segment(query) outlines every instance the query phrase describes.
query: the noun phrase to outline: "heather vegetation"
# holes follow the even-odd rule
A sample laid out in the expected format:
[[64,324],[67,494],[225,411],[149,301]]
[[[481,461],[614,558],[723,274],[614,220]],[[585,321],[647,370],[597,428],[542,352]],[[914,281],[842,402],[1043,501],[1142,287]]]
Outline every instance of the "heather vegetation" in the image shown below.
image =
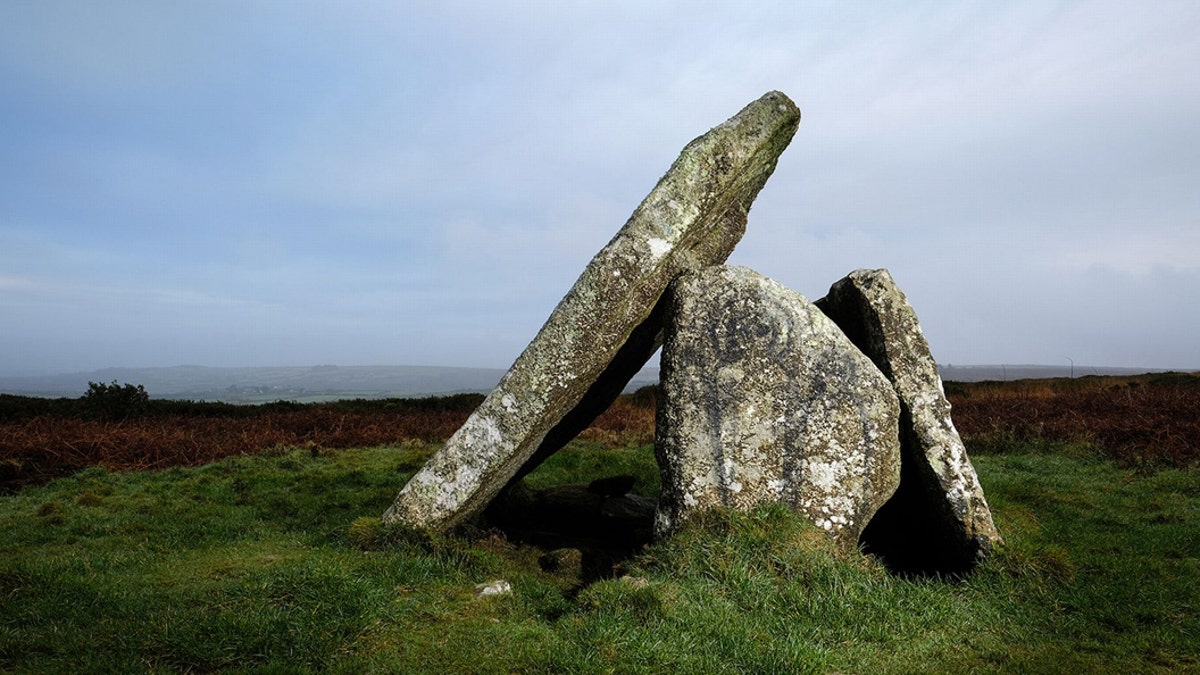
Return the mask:
[[1002,451],[1015,441],[1036,446],[1077,445],[1111,458],[1123,466],[1153,466],[1200,467],[1200,373],[1166,373],[1141,376],[1063,378],[1009,382],[947,383],[947,394],[953,404],[955,424],[964,437],[972,441],[977,452]]
[[[1188,672],[1200,668],[1200,493],[1194,425],[1198,377],[1177,376],[953,385],[946,387],[1006,545],[965,579],[904,579],[861,555],[836,551],[792,513],[770,508],[747,514],[719,512],[625,559],[594,580],[570,564],[548,564],[548,552],[486,528],[444,536],[380,526],[379,516],[403,484],[474,405],[470,399],[240,407],[150,400],[140,415],[108,420],[72,408],[80,402],[0,399],[0,460],[21,469],[38,435],[22,436],[24,427],[40,429],[46,463],[76,445],[75,465],[45,471],[51,482],[20,476],[0,500],[0,672],[29,672],[850,672]],[[633,476],[635,493],[655,497],[658,478],[652,448],[654,391],[624,397],[587,432],[526,479],[534,487],[586,482],[616,474]],[[479,599],[474,585],[497,578],[511,582],[512,594]],[[131,447],[125,430],[175,429]],[[395,435],[381,441],[353,429],[373,424]],[[233,448],[222,457],[188,453],[198,447]],[[87,445],[88,432],[120,439]]]
[[[150,399],[123,415],[106,411],[122,409],[116,404],[85,397],[78,399],[47,399],[0,395],[0,493],[95,466],[113,470],[153,470],[179,466],[196,466],[226,457],[300,446],[314,451],[410,442],[445,440],[483,399],[478,393],[420,399],[349,400],[317,404],[300,404],[285,401],[256,405]],[[133,386],[112,384],[108,390],[122,393]]]

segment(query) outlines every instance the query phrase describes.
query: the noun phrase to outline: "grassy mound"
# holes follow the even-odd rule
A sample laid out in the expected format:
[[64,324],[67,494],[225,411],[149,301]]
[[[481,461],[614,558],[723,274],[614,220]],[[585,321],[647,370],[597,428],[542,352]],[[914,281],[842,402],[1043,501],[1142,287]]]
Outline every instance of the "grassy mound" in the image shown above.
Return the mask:
[[[976,457],[976,464],[1007,546],[963,582],[893,578],[871,559],[837,553],[786,509],[711,514],[670,541],[651,546],[608,579],[583,586],[572,572],[544,564],[547,553],[488,532],[451,537],[380,526],[378,518],[396,491],[436,446],[414,441],[402,447],[316,452],[304,448],[150,473],[111,473],[98,468],[0,498],[0,670],[18,672],[232,671],[445,672],[1176,672],[1200,667],[1200,485],[1194,469],[1131,470],[1094,457],[1012,445],[1007,453]],[[657,478],[649,445],[606,449],[593,441],[574,443],[529,477],[534,485],[580,482],[616,473],[634,474],[643,494],[654,495]],[[511,595],[476,599],[475,585],[495,579],[511,581]]]

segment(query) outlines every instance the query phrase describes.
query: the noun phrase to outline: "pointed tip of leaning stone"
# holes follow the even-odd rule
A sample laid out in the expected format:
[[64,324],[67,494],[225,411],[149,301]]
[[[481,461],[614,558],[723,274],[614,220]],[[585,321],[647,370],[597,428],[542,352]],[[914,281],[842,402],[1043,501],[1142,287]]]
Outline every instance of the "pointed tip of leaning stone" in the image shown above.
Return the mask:
[[795,103],[784,93],[778,90],[771,90],[764,94],[759,100],[774,103],[778,106],[780,111],[793,111],[798,118],[801,113]]
[[801,113],[787,96],[773,90],[743,108],[740,112],[690,143],[613,239],[594,258],[499,384],[465,423],[400,492],[383,520],[443,530],[478,515],[508,482],[566,443],[612,401],[630,378],[657,350],[663,317],[656,309],[670,281],[683,272],[724,262],[744,232],[749,209],[796,131]]
[[801,112],[794,102],[783,92],[776,90],[772,90],[767,92],[757,100],[747,105],[746,108],[750,108],[754,106],[774,106],[777,112],[789,117],[794,115],[797,121],[801,116]]

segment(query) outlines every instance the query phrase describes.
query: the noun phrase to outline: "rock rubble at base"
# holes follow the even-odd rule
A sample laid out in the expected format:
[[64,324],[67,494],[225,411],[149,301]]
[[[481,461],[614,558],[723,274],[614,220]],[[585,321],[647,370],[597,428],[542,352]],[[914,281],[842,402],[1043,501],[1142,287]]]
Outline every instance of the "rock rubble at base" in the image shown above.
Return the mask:
[[797,128],[801,114],[789,98],[778,92],[769,92],[724,123],[690,143],[616,236],[596,255],[521,356],[471,417],[406,485],[383,517],[386,522],[401,521],[417,527],[448,528],[476,517],[501,490],[571,440],[611,403],[660,345],[662,317],[658,302],[670,282],[682,272],[723,262],[744,233],[747,212]]
[[721,266],[683,275],[669,288],[668,323],[661,361],[661,379],[655,448],[663,480],[655,525],[656,536],[667,536],[695,512],[720,506],[747,510],[764,503],[783,503],[803,514],[845,546],[854,546],[869,519],[892,495],[900,480],[897,397],[879,370],[806,297],[746,268]]

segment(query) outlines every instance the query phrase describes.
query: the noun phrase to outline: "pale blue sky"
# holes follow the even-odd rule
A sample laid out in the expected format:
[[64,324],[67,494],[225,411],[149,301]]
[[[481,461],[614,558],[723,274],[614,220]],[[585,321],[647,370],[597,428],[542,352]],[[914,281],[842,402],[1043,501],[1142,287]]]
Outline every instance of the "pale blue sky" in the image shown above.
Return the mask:
[[748,232],[733,258],[816,299],[854,267],[888,267],[910,297],[940,362],[1200,368],[1200,2],[608,2],[162,2],[9,0],[0,9],[0,374],[47,374],[112,366],[382,364],[508,366],[596,251],[607,242],[687,142],[772,88],[787,92],[804,112],[801,127],[750,215]]

